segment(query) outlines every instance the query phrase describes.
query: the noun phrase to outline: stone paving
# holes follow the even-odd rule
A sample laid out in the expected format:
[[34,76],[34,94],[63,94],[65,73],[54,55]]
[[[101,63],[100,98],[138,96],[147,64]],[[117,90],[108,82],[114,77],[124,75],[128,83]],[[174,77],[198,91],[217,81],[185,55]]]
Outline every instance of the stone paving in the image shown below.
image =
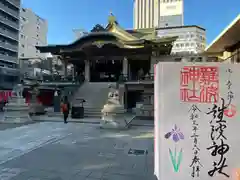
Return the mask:
[[[32,117],[32,119],[36,122],[63,122],[63,119],[61,114],[57,116],[49,116],[45,115],[37,116]],[[99,124],[103,120],[100,118],[92,118],[76,119],[72,119],[70,116],[68,119],[68,122],[81,123]],[[134,126],[148,126],[153,127],[154,125],[154,121],[152,120],[144,120],[134,119],[131,124]],[[132,116],[128,118],[127,121],[130,121],[132,117]]]
[[[34,122],[21,123],[17,124],[13,123],[3,123],[1,121],[0,125],[0,131],[7,129],[15,128],[18,127],[23,126],[28,124],[37,123],[33,121]],[[0,121],[2,120],[3,116],[3,112],[0,112]]]
[[30,124],[37,123],[33,121],[34,122],[20,123],[0,123],[0,131],[13,128],[19,127]]
[[88,124],[70,123],[66,124],[55,122],[43,122],[9,129],[0,132],[0,180],[147,180],[153,180],[153,128],[149,127],[134,127],[130,130],[121,131],[111,130],[103,130],[99,129],[98,125]]

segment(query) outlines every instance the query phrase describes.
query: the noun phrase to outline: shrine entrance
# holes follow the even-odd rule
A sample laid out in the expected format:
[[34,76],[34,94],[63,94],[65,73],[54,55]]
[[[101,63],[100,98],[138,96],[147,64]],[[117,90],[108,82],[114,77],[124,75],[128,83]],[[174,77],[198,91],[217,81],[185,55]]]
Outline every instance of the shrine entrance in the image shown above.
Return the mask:
[[136,108],[136,104],[137,102],[141,102],[142,101],[141,96],[142,98],[141,94],[142,96],[142,91],[140,90],[137,90],[133,91],[128,91],[127,94],[127,98],[128,96],[126,104],[126,108],[129,110],[133,108]]
[[75,65],[74,66],[75,70],[74,74],[75,72],[75,80],[81,82],[83,82],[85,79],[85,75],[84,77],[85,71],[85,62],[83,61],[75,61]]
[[131,68],[130,69],[130,73],[129,71],[131,79],[132,80],[138,80],[144,77],[146,77],[144,76],[150,72],[150,66],[151,64],[150,59],[146,59],[148,60],[129,60],[129,64]]
[[118,81],[118,79],[122,72],[122,66],[123,68],[122,61],[118,60],[111,60],[101,59],[99,60],[91,61],[90,66],[90,81],[93,82],[114,82]]

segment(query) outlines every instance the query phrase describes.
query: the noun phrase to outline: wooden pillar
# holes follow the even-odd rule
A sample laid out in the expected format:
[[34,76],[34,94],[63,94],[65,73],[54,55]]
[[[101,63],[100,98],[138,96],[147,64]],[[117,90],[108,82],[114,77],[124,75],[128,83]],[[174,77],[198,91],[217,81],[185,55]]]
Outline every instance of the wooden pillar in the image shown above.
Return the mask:
[[84,72],[85,76],[85,81],[90,81],[90,60],[88,59],[86,60],[85,61],[85,74]]
[[157,64],[157,57],[153,56],[151,56],[150,64],[151,62],[150,67],[150,73],[151,75],[154,74],[154,64]]
[[74,82],[75,80],[76,72],[76,68],[74,64],[73,66],[72,73],[72,78]]
[[124,56],[123,63],[123,73],[124,77],[128,76],[128,59],[125,57]]

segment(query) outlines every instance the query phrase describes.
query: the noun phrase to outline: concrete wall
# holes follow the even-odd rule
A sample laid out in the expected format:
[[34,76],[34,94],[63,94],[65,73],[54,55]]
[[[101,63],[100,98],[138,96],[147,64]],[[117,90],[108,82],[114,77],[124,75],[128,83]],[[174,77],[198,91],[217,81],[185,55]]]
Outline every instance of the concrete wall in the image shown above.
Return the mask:
[[182,26],[183,16],[184,15],[172,15],[170,16],[162,16],[160,17],[160,21],[159,23],[160,27],[171,27],[178,26]]
[[43,46],[47,45],[47,39],[48,25],[46,20],[42,18],[37,15],[30,9],[25,8],[21,8],[20,14],[21,16],[20,22],[19,51],[19,58],[34,58],[38,57],[45,58],[47,54],[42,54],[34,47],[37,46]]

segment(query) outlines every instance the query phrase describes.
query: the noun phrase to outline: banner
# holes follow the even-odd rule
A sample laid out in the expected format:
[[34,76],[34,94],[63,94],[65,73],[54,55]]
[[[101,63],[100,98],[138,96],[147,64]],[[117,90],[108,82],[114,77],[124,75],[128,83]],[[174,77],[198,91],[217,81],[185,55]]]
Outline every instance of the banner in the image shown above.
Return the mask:
[[204,63],[158,63],[156,66],[155,79],[155,174],[159,180],[169,179],[190,180],[194,179],[213,180],[217,180],[238,179],[240,170],[240,136],[238,133],[240,130],[240,120],[238,111],[240,100],[240,65],[236,64]]

